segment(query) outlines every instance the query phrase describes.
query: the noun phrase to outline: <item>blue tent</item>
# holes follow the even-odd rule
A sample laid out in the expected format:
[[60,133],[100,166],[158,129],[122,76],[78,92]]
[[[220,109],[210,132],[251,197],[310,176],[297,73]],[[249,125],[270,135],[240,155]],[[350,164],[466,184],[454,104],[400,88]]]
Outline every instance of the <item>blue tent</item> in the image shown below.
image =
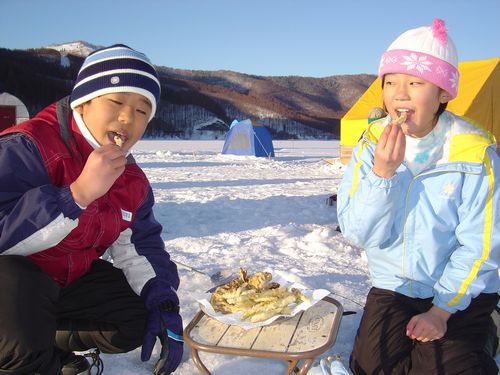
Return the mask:
[[275,157],[271,135],[267,128],[264,125],[253,122],[249,119],[241,121],[233,121],[229,131],[226,135],[224,145],[222,150],[222,154],[251,155],[256,156],[271,157]]

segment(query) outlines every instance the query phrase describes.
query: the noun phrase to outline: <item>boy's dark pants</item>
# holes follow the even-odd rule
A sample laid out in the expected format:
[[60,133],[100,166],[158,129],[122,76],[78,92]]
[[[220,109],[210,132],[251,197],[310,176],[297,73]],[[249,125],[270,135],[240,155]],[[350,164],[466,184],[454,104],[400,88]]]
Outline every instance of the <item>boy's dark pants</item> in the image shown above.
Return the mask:
[[101,260],[95,261],[87,274],[65,288],[61,288],[32,262],[23,256],[0,256],[0,374],[59,374],[61,352],[80,351],[97,347],[104,353],[117,353],[130,351],[141,345],[146,318],[146,311],[142,301],[131,289],[121,270],[114,268],[111,263]]
[[484,349],[490,333],[492,321],[491,315],[499,299],[498,294],[481,294],[473,299],[467,310],[455,312],[447,322],[447,331],[442,339],[426,343],[412,340],[406,336],[406,325],[413,316],[428,311],[432,306],[432,299],[415,299],[387,290],[372,288],[368,295],[363,316],[358,330],[350,360],[350,367],[355,375],[366,374],[420,374],[429,375],[458,374],[467,375],[491,374],[498,375],[498,369],[494,359]]

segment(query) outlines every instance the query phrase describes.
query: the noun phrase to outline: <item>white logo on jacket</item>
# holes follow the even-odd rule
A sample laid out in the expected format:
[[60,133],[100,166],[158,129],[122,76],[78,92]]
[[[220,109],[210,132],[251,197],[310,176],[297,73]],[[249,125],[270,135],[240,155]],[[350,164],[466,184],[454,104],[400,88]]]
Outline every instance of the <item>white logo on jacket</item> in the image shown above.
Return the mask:
[[450,198],[455,191],[455,187],[454,185],[450,183],[446,183],[443,187],[442,191],[440,195],[443,198]]
[[125,222],[126,221],[130,222],[132,219],[132,213],[128,211],[126,211],[122,209],[121,208],[122,218]]

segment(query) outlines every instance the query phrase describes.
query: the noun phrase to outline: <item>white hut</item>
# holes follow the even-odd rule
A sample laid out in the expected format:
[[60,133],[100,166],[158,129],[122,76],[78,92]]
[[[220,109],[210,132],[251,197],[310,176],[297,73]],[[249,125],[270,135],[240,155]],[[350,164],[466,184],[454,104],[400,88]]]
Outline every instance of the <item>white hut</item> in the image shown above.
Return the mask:
[[18,124],[29,119],[29,114],[27,109],[23,102],[16,97],[6,92],[2,92],[4,93],[0,93],[0,131],[16,124]]

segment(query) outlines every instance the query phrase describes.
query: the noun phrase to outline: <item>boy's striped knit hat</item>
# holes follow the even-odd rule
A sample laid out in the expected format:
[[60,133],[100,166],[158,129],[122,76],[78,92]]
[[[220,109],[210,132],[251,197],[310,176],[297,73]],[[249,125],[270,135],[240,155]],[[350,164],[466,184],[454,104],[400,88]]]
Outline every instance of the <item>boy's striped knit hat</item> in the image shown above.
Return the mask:
[[395,73],[402,73],[419,77],[428,81],[443,89],[449,93],[451,100],[457,96],[459,75],[458,68],[458,57],[455,45],[447,33],[444,21],[439,19],[435,19],[432,25],[409,30],[400,35],[389,47],[382,56],[380,63],[378,75],[382,81],[384,74]]
[[140,94],[144,96],[151,102],[152,110],[149,120],[153,119],[160,96],[161,89],[158,75],[156,70],[149,60],[144,54],[134,50],[127,46],[122,44],[117,44],[112,46],[100,49],[93,52],[85,59],[79,71],[75,85],[71,94],[70,104],[72,109],[92,99],[105,94],[120,92],[130,92]]

